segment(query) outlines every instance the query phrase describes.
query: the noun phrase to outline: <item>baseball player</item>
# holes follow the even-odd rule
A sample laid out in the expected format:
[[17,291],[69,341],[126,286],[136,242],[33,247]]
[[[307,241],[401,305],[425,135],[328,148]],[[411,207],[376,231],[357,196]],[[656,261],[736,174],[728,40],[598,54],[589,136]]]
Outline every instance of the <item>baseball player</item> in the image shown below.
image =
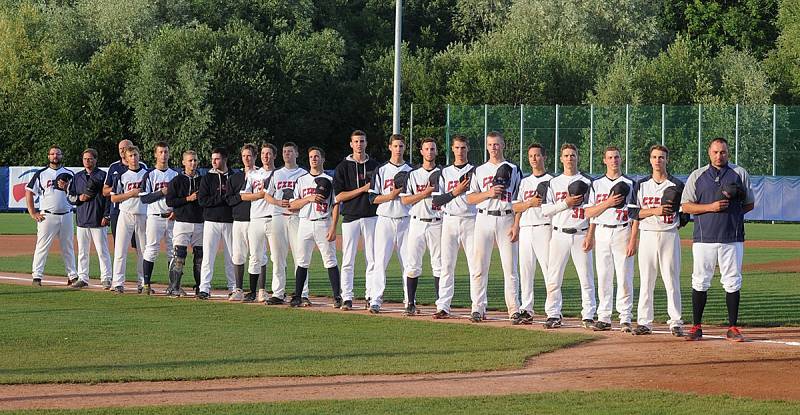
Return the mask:
[[[226,202],[231,206],[233,218],[232,233],[232,259],[235,275],[235,288],[228,300],[233,301],[243,301],[244,297],[242,288],[243,286],[245,262],[250,251],[248,238],[250,223],[251,202],[242,198],[242,192],[245,188],[247,183],[247,176],[255,172],[255,158],[257,150],[254,144],[248,143],[243,146],[240,152],[243,165],[243,170],[230,175],[229,184],[226,191]],[[260,262],[251,258],[248,269],[250,276],[255,275],[257,280],[260,267]]]
[[[441,271],[441,257],[440,248],[442,235],[441,212],[441,206],[433,204],[433,192],[439,193],[441,170],[436,164],[437,150],[436,141],[429,137],[421,140],[420,151],[423,162],[420,167],[411,171],[405,189],[401,194],[401,204],[411,206],[409,213],[411,218],[404,247],[405,251],[402,257],[406,259],[404,263],[404,273],[408,300],[404,314],[408,316],[415,315],[417,311],[415,303],[418,278],[422,271],[422,260],[426,247],[429,251],[437,300]],[[377,308],[371,307],[370,311],[374,313],[380,312]]]
[[455,267],[458,256],[459,246],[463,247],[467,260],[469,275],[475,275],[472,271],[473,245],[476,207],[466,202],[466,195],[474,168],[468,161],[469,145],[466,137],[462,135],[453,135],[451,149],[454,156],[453,164],[442,169],[439,185],[441,194],[434,196],[433,203],[441,207],[443,217],[442,222],[440,255],[441,259],[441,268],[438,289],[437,310],[433,317],[435,319],[444,319],[449,318],[451,310],[451,304],[454,293]]
[[474,273],[471,277],[470,289],[472,304],[470,321],[478,323],[484,319],[487,303],[488,270],[490,265],[493,245],[496,243],[499,250],[504,277],[504,288],[505,300],[510,320],[514,322],[520,319],[518,296],[518,242],[519,231],[512,208],[512,202],[517,196],[521,179],[520,169],[515,165],[505,160],[503,152],[505,147],[503,135],[495,130],[486,135],[486,147],[489,154],[489,160],[477,168],[471,180],[470,188],[467,194],[467,202],[476,206],[478,210],[475,225],[473,246],[474,252]]
[[[673,336],[683,337],[681,306],[680,278],[681,260],[680,237],[678,233],[679,219],[680,196],[684,186],[683,182],[668,174],[667,168],[669,151],[665,146],[655,145],[650,148],[649,159],[653,174],[638,181],[635,192],[637,198],[638,212],[632,225],[631,236],[627,250],[632,257],[636,252],[638,238],[638,260],[640,276],[640,289],[637,316],[637,327],[633,330],[633,335],[644,335],[652,333],[652,323],[654,318],[653,295],[659,268],[666,291],[670,330]],[[665,197],[672,200],[670,204],[661,203]],[[667,197],[670,192],[674,197]]]
[[[111,202],[117,203],[120,211],[117,226],[118,227],[114,242],[114,258],[112,284],[114,293],[124,293],[124,286],[127,261],[127,255],[132,235],[136,238],[137,265],[143,262],[143,251],[145,234],[147,206],[141,202],[140,195],[142,191],[143,180],[147,170],[141,167],[139,160],[140,152],[136,146],[130,146],[125,149],[125,158],[128,170],[117,177],[114,182],[111,193]],[[138,292],[142,294],[144,281],[143,276],[138,279]]]
[[203,210],[198,201],[198,192],[200,187],[201,177],[197,172],[198,162],[196,152],[192,150],[186,150],[182,156],[183,173],[177,176],[169,182],[166,197],[166,204],[173,209],[175,222],[173,228],[173,253],[172,260],[169,265],[169,287],[166,294],[175,297],[185,296],[185,292],[181,288],[181,280],[185,263],[188,256],[188,247],[192,245],[194,287],[195,295],[199,297],[201,277],[200,278],[203,255]]
[[403,254],[403,248],[409,224],[409,207],[403,204],[400,199],[400,194],[404,191],[408,174],[412,169],[403,158],[405,150],[405,137],[400,134],[392,134],[389,139],[388,147],[391,154],[390,160],[376,169],[373,177],[369,196],[372,203],[378,205],[376,212],[378,216],[375,226],[374,249],[373,254],[375,266],[373,275],[367,274],[367,290],[370,310],[380,310],[386,283],[386,269],[393,253],[396,248],[403,278],[404,302],[407,309],[409,304],[407,293],[406,275],[404,271],[405,265]]
[[[32,267],[32,283],[36,286],[40,286],[49,249],[54,239],[58,238],[68,280],[68,286],[77,281],[78,275],[75,269],[75,258],[73,248],[73,221],[71,213],[72,207],[64,190],[72,179],[73,173],[61,165],[63,157],[61,148],[52,145],[48,150],[48,166],[37,171],[26,186],[26,202],[28,213],[37,224],[37,238]],[[34,197],[39,197],[38,211],[34,204]]]
[[541,209],[542,202],[546,196],[549,183],[553,176],[545,170],[545,154],[543,148],[540,144],[534,143],[527,148],[527,157],[533,173],[521,181],[519,190],[513,209],[516,214],[515,219],[519,228],[520,292],[521,299],[520,312],[520,318],[511,322],[518,324],[532,324],[533,320],[534,284],[534,277],[537,261],[543,276],[547,275],[549,255],[549,247],[551,235],[551,218],[542,214]]
[[725,291],[729,325],[726,335],[728,340],[739,342],[746,340],[737,325],[740,296],[744,233],[744,215],[754,208],[754,197],[747,171],[741,167],[728,162],[728,145],[725,139],[720,137],[712,140],[708,150],[710,163],[692,172],[687,181],[682,195],[681,208],[684,213],[694,215],[692,291],[693,325],[686,337],[687,340],[701,340],[703,335],[701,326],[703,313],[707,298],[707,292],[714,274],[715,266],[719,265],[722,285]]
[[333,303],[335,307],[341,307],[344,311],[352,308],[354,277],[354,265],[359,239],[363,240],[363,246],[366,267],[365,278],[367,304],[369,304],[369,286],[367,282],[372,280],[375,271],[374,250],[374,233],[377,220],[376,212],[377,206],[370,202],[371,180],[379,164],[366,154],[367,138],[366,133],[360,130],[356,130],[351,133],[349,144],[353,152],[337,165],[333,180],[333,185],[336,200],[340,203],[340,208],[342,219],[342,276],[341,280],[342,304]]
[[198,203],[203,209],[203,240],[202,245],[206,254],[202,256],[201,277],[198,299],[205,300],[210,298],[211,285],[214,269],[214,265],[220,241],[223,243],[225,267],[228,291],[232,294],[235,284],[231,257],[232,245],[232,226],[233,218],[231,209],[225,198],[230,172],[227,165],[228,154],[224,148],[215,148],[211,154],[212,168],[201,180],[197,196]]
[[146,244],[143,263],[144,283],[143,292],[148,295],[154,292],[150,284],[155,261],[159,254],[161,241],[164,241],[168,263],[172,262],[173,256],[173,240],[174,216],[173,209],[166,204],[166,197],[169,182],[179,174],[169,167],[169,145],[164,142],[158,142],[155,146],[154,154],[157,166],[145,174],[144,179],[143,191],[140,195],[141,202],[147,205],[146,234]]
[[606,174],[592,182],[592,196],[585,211],[585,216],[590,219],[590,226],[596,238],[595,263],[597,270],[597,292],[598,296],[597,319],[592,329],[596,331],[611,330],[611,319],[614,294],[614,274],[617,282],[616,308],[619,315],[621,331],[630,333],[633,329],[631,325],[633,301],[633,253],[628,250],[632,238],[630,210],[637,208],[633,179],[622,174],[620,170],[621,158],[618,147],[609,146],[605,148],[603,161],[606,167]]
[[[110,197],[112,189],[114,183],[120,175],[125,173],[128,169],[125,156],[125,149],[134,145],[131,140],[124,139],[118,142],[118,149],[120,160],[116,161],[109,166],[104,182],[103,193],[103,197]],[[116,226],[118,219],[120,210],[116,203],[112,203],[111,212],[111,219],[110,224],[114,239],[116,235]],[[142,279],[142,264],[137,264],[137,272]],[[131,238],[131,246],[136,246],[136,239],[133,235]],[[140,161],[140,168],[147,169],[147,165]]]
[[77,265],[77,273],[79,280],[72,284],[72,288],[79,289],[88,286],[89,280],[89,266],[90,244],[93,243],[98,254],[102,285],[106,290],[110,289],[112,270],[107,236],[110,219],[110,201],[102,195],[102,188],[106,173],[97,168],[97,150],[88,147],[82,154],[83,170],[75,174],[69,188],[68,198],[72,204],[76,205],[78,258]]
[[[285,303],[286,265],[289,248],[295,263],[300,254],[297,237],[298,235],[299,217],[296,211],[290,210],[290,200],[294,194],[294,186],[297,179],[308,172],[297,165],[298,147],[294,142],[285,142],[282,151],[284,166],[274,172],[268,186],[264,197],[267,202],[275,206],[270,224],[269,245],[273,263],[272,295],[265,303],[269,305],[277,305]],[[306,281],[301,297],[303,306],[310,306],[311,302],[308,298],[308,286]]]
[[592,199],[591,178],[578,171],[578,153],[574,144],[566,143],[561,146],[560,157],[564,169],[563,173],[551,179],[546,198],[542,208],[542,214],[551,217],[553,231],[550,242],[548,263],[545,281],[547,292],[545,307],[547,318],[544,328],[557,328],[562,326],[562,299],[561,288],[567,261],[571,257],[577,271],[581,286],[582,324],[584,328],[591,329],[594,325],[594,316],[596,308],[592,263],[593,235],[590,231],[589,222],[585,215],[585,204]]
[[324,158],[324,151],[318,147],[311,147],[308,151],[310,167],[310,172],[298,178],[294,188],[294,195],[290,205],[291,209],[298,210],[300,219],[298,227],[298,255],[296,259],[295,284],[295,294],[289,304],[293,307],[299,307],[304,303],[300,294],[307,284],[307,276],[314,245],[318,247],[328,274],[335,302],[341,303],[341,287],[340,274],[336,256],[335,239],[336,241],[339,205],[335,200],[333,192],[332,178],[323,172]]
[[248,229],[248,242],[250,259],[249,270],[260,269],[257,274],[250,273],[250,292],[244,296],[244,302],[250,302],[257,301],[262,303],[266,301],[265,281],[266,273],[266,265],[268,261],[267,248],[267,241],[269,236],[274,206],[268,203],[264,197],[267,186],[275,170],[274,162],[276,151],[275,146],[270,143],[263,143],[259,154],[263,166],[250,172],[246,177],[245,188],[241,190],[241,199],[250,202],[250,225]]

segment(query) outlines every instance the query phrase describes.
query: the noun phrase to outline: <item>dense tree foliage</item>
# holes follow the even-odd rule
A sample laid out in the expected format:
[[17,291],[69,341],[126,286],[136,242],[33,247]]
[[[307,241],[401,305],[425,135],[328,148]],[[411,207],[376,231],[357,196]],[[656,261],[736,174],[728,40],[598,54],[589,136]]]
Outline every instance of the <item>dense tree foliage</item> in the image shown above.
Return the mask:
[[[80,149],[90,145],[107,155],[100,163],[112,162],[117,140],[126,136],[149,150],[155,141],[168,140],[177,152],[192,147],[205,158],[210,147],[221,145],[233,150],[248,141],[297,141],[302,147],[321,143],[336,161],[350,150],[342,144],[352,129],[367,130],[372,153],[385,156],[384,137],[390,132],[394,15],[394,0],[49,0],[0,0],[0,164],[41,164],[46,147],[55,143],[64,147],[68,164],[78,164]],[[800,104],[800,0],[661,0],[405,0],[403,34],[403,125],[407,131],[413,101],[416,138],[429,134],[443,140],[445,104],[571,105],[750,104]]]

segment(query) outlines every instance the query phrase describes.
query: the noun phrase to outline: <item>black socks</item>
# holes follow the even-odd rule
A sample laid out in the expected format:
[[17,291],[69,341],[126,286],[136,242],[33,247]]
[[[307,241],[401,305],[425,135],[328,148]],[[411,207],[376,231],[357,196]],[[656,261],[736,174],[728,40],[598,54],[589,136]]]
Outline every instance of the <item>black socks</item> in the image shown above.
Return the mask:
[[299,298],[302,297],[302,294],[306,279],[307,279],[308,270],[309,269],[297,266],[295,273],[295,291],[294,295]]
[[255,293],[257,289],[257,283],[259,278],[259,274],[249,274],[249,282],[250,292],[251,292]]
[[151,278],[154,266],[154,263],[150,261],[144,260],[143,261],[143,274],[144,284],[145,284],[149,285],[151,282]]
[[235,282],[235,288],[240,290],[243,286],[243,280],[245,264],[239,265],[234,264]]
[[438,300],[439,298],[439,288],[440,278],[438,277],[434,277],[434,288],[435,300]]
[[730,326],[736,326],[738,321],[738,313],[740,298],[740,291],[737,291],[733,293],[726,293],[726,302],[728,314],[728,320]]
[[335,299],[341,297],[340,274],[338,266],[336,267],[328,268],[328,274],[334,298]]
[[407,291],[408,297],[408,304],[410,305],[415,304],[416,293],[418,284],[418,278],[406,278]]
[[707,291],[697,291],[692,288],[692,296],[693,318],[693,325],[701,324],[702,320],[703,313],[707,300]]

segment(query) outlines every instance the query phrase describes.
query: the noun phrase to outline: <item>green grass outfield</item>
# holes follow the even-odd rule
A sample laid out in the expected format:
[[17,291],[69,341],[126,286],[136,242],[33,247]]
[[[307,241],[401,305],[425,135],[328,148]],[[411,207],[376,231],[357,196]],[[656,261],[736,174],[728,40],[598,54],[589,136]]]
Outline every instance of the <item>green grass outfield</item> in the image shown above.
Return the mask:
[[800,403],[784,401],[762,401],[724,396],[702,396],[678,393],[627,390],[623,391],[582,392],[556,392],[533,394],[440,398],[371,399],[351,400],[327,400],[275,403],[249,404],[226,404],[66,410],[38,410],[7,412],[2,414],[47,415],[84,414],[88,415],[135,414],[175,415],[190,414],[235,414],[248,413],[271,414],[331,414],[336,415],[356,413],[362,415],[376,414],[433,415],[478,414],[497,415],[520,414],[591,414],[595,415],[612,414],[695,414],[701,411],[706,415],[727,414],[797,414],[800,410]]
[[590,339],[588,335],[545,332],[458,324],[437,324],[427,319],[393,319],[353,314],[313,312],[307,310],[131,295],[117,296],[102,292],[0,284],[0,299],[3,311],[0,316],[0,383],[106,382],[113,381],[204,379],[214,378],[260,376],[302,376],[458,372],[520,368],[527,357]]
[[[800,324],[800,308],[796,307],[796,299],[800,297],[800,273],[749,271],[744,273],[740,315],[740,324],[745,325],[770,326]],[[750,223],[746,227],[749,239],[800,240],[800,224],[773,224]],[[565,316],[578,316],[580,309],[580,290],[576,273],[570,261],[565,274],[563,292],[564,303],[563,310]],[[800,258],[800,252],[790,248],[750,248],[745,250],[744,264],[752,264]],[[490,309],[504,309],[502,272],[498,252],[493,254],[488,291]],[[706,322],[722,324],[727,320],[723,291],[716,277],[711,288],[705,315]],[[691,321],[691,277],[692,263],[691,248],[682,249],[682,299],[685,321]],[[458,307],[469,307],[470,303],[468,278],[465,256],[461,252],[456,270],[456,279],[453,306]],[[395,255],[387,270],[387,284],[385,297],[388,301],[401,302],[403,296],[400,267]],[[310,289],[314,295],[330,295],[330,287],[318,253],[314,253],[310,274]],[[432,304],[434,299],[433,279],[427,254],[425,255],[417,300],[422,304]],[[12,257],[0,257],[0,271],[29,273],[31,266],[31,254]],[[666,321],[666,300],[663,284],[659,278],[655,291],[656,321]],[[541,271],[537,270],[534,284],[535,298],[534,306],[535,312],[541,315],[546,295]],[[364,257],[358,254],[356,263],[355,292],[356,297],[364,297]],[[50,275],[64,275],[63,261],[60,256],[51,254],[46,265],[46,273]],[[166,283],[166,261],[163,254],[156,263],[153,280],[160,283]],[[225,289],[221,257],[217,257],[214,284],[215,288]],[[293,292],[293,264],[290,256],[288,260],[288,276],[287,291]],[[638,298],[639,277],[637,269],[634,280],[635,288],[634,317]],[[91,276],[95,278],[100,273],[93,255]],[[128,281],[134,281],[135,268],[129,266],[127,270]],[[187,284],[193,284],[188,265],[183,281]],[[9,216],[18,214],[0,215],[0,230]],[[690,231],[684,229],[685,236],[690,238]],[[133,264],[132,254],[128,263]]]

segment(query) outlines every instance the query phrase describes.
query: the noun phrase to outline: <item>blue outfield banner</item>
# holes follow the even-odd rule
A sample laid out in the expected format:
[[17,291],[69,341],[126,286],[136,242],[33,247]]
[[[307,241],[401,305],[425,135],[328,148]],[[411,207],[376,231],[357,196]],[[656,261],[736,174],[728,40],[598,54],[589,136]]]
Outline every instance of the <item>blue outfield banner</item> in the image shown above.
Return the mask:
[[[754,210],[746,214],[746,220],[755,221],[773,221],[800,222],[800,176],[751,176],[751,181],[756,201]],[[16,206],[9,209],[10,186],[13,179],[10,177],[11,167],[0,167],[0,211],[21,211],[25,209]],[[687,176],[675,175],[680,179],[685,181]],[[329,175],[333,176],[333,171],[326,171]],[[632,176],[637,179],[644,176]]]

